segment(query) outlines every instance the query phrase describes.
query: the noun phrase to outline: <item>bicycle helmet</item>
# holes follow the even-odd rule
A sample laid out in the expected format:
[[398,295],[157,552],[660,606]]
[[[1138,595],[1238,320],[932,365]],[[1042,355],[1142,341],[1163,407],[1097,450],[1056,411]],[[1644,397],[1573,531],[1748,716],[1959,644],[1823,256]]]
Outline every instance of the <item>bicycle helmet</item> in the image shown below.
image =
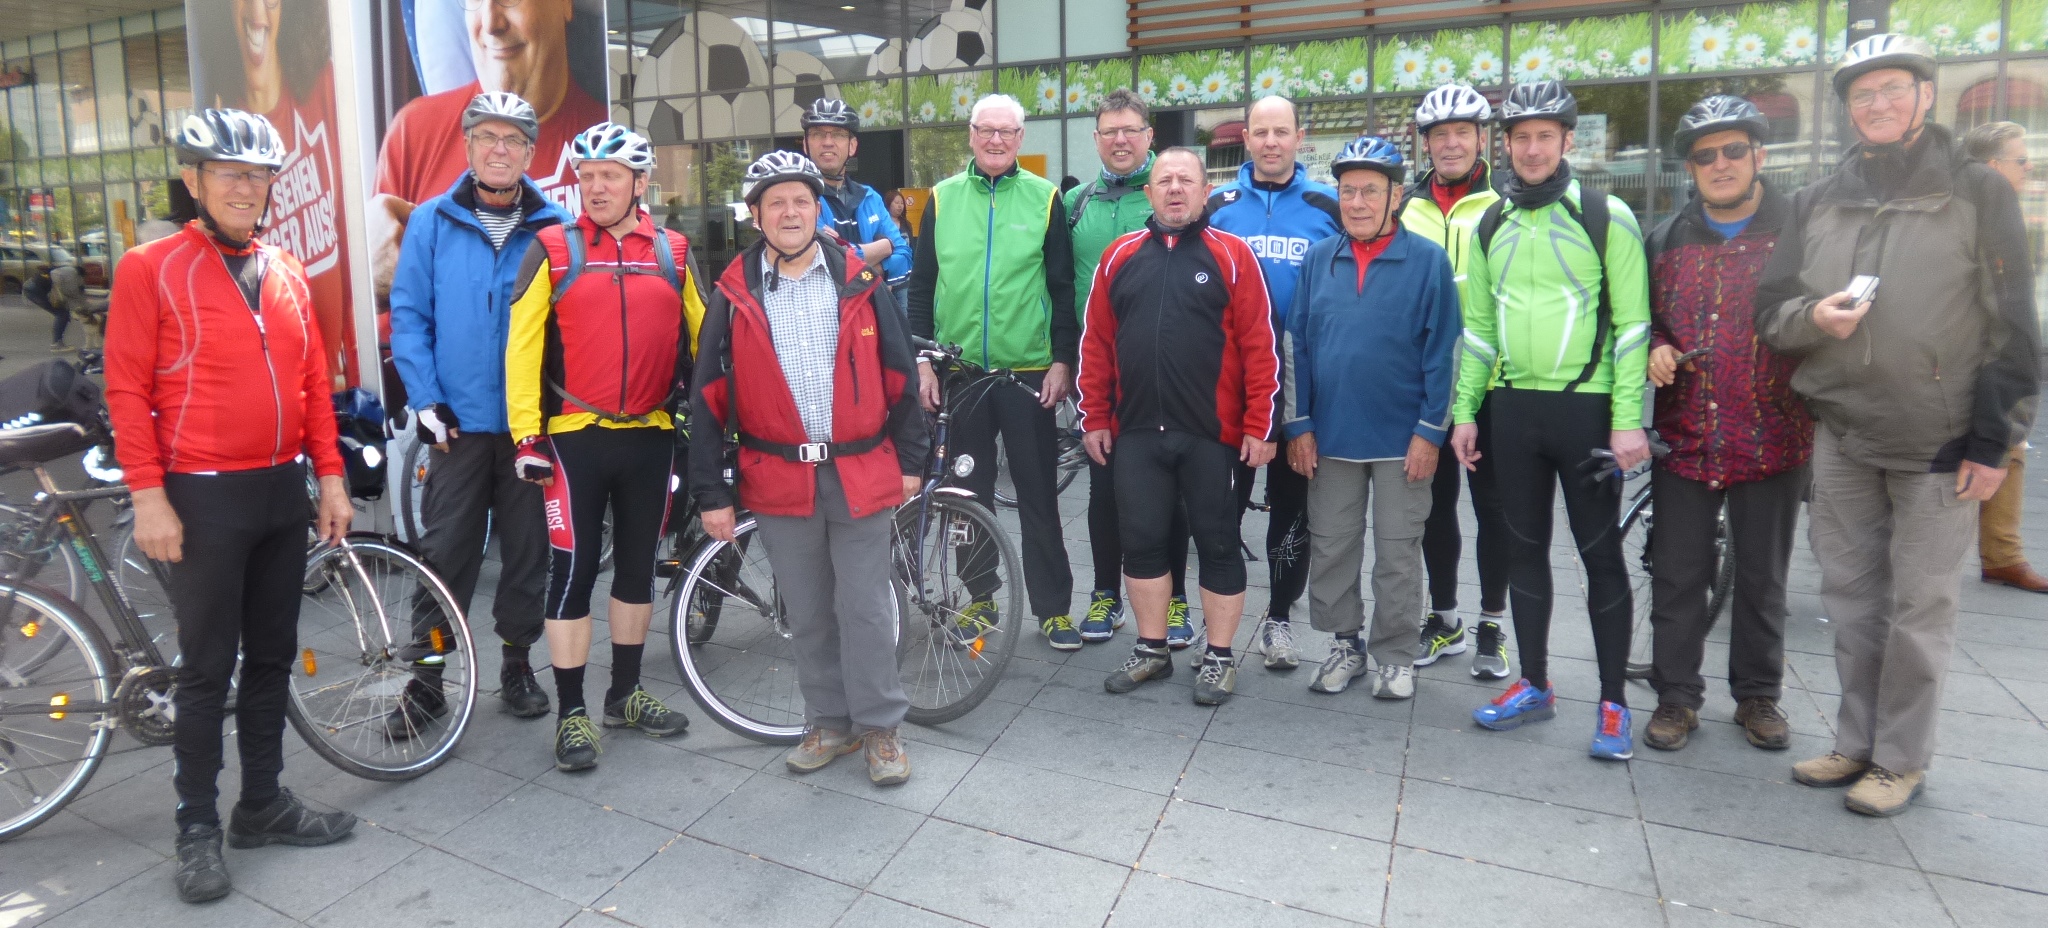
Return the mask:
[[237,162],[279,169],[284,162],[286,151],[283,141],[274,127],[265,117],[239,109],[206,109],[186,118],[175,140],[180,163],[196,165],[208,161]]
[[1710,96],[1693,105],[1680,119],[1675,137],[1676,153],[1681,156],[1688,154],[1697,140],[1705,136],[1727,130],[1741,130],[1747,132],[1753,140],[1761,141],[1769,137],[1770,123],[1751,102],[1740,97],[1722,94]]
[[1838,97],[1846,99],[1849,85],[1858,78],[1872,71],[1889,68],[1899,68],[1913,73],[1917,79],[1932,82],[1935,78],[1935,62],[1931,48],[1924,40],[1911,36],[1887,33],[1870,36],[1848,47],[1842,61],[1832,78],[1833,88]]
[[1423,98],[1415,113],[1415,130],[1418,136],[1426,136],[1433,127],[1450,122],[1470,122],[1480,126],[1491,119],[1492,109],[1485,97],[1470,87],[1454,84],[1436,88]]
[[802,115],[800,123],[803,130],[821,126],[841,128],[850,133],[858,133],[860,122],[858,115],[841,100],[825,97],[821,97],[813,102]]
[[1392,187],[1400,185],[1405,178],[1406,162],[1398,148],[1390,142],[1377,136],[1360,136],[1346,143],[1335,156],[1330,167],[1332,178],[1340,180],[1344,173],[1357,169],[1370,169],[1386,175]]
[[572,171],[585,161],[613,161],[624,165],[637,172],[647,172],[655,167],[655,158],[653,149],[645,138],[627,127],[611,122],[604,122],[591,127],[576,137],[572,144],[571,157]]
[[530,104],[516,94],[501,91],[480,93],[473,97],[463,112],[462,129],[466,133],[485,121],[501,121],[513,125],[525,135],[530,144],[538,141],[539,127],[536,112]]
[[1533,119],[1546,119],[1558,121],[1567,131],[1575,128],[1578,114],[1576,100],[1562,82],[1553,79],[1515,85],[1502,105],[1500,120],[1503,129],[1508,129],[1521,122]]
[[742,197],[748,206],[756,205],[760,195],[773,185],[787,181],[801,181],[807,184],[820,199],[826,195],[821,171],[808,157],[797,152],[774,150],[763,155],[748,166],[743,177]]

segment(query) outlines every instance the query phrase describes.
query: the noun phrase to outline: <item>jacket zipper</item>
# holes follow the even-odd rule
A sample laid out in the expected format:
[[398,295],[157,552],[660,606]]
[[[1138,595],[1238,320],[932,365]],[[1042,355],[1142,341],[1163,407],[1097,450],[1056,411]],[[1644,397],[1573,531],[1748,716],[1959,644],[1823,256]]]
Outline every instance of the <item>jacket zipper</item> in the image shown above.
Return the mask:
[[[1157,431],[1166,432],[1163,387],[1160,374],[1163,358],[1158,355],[1163,338],[1163,315],[1168,302],[1167,295],[1168,288],[1160,286],[1157,308],[1154,315],[1155,329],[1153,340],[1155,355],[1151,367],[1154,381],[1153,396],[1156,408],[1154,414],[1158,416]],[[1166,264],[1170,271],[1174,262],[1177,243],[1174,238],[1166,237],[1161,242],[1166,251]]]
[[993,243],[993,222],[996,211],[996,195],[998,184],[996,179],[987,180],[988,190],[988,208],[984,252],[984,286],[982,340],[983,354],[982,361],[984,368],[993,366],[990,357],[990,340],[989,331],[992,323],[990,308]]
[[[271,454],[271,465],[276,465],[282,450],[282,398],[273,361],[267,346],[267,330],[261,315],[262,296],[261,291],[262,269],[259,267],[257,305],[249,310],[259,334],[259,345],[264,357],[266,371],[271,383],[273,395],[274,429],[273,450]],[[237,296],[242,295],[239,279],[226,265],[224,256],[215,247],[214,252],[221,267],[235,286]],[[252,252],[249,260],[260,260],[260,252]]]
[[623,417],[628,415],[628,390],[630,363],[630,347],[628,335],[628,319],[629,313],[624,284],[626,277],[622,238],[613,237],[618,261],[613,274],[619,298],[621,331],[621,357],[620,388],[618,397],[619,415]]

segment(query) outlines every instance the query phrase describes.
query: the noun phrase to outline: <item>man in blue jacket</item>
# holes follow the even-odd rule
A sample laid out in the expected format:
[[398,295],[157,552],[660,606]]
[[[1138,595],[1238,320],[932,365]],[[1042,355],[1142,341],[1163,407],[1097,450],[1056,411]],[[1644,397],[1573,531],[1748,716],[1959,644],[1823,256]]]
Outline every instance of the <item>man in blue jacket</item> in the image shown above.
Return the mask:
[[880,267],[893,291],[899,291],[906,285],[912,264],[912,253],[903,234],[876,190],[852,179],[846,172],[847,162],[858,153],[859,117],[842,100],[821,98],[813,102],[801,118],[805,151],[827,182],[819,218],[819,228],[834,232],[845,242],[861,249],[863,261],[871,267]]
[[[513,93],[479,93],[465,110],[462,126],[471,169],[445,193],[418,206],[407,226],[391,290],[391,342],[393,357],[416,420],[419,440],[432,446],[423,505],[423,554],[447,582],[458,606],[467,611],[478,581],[488,530],[499,538],[502,566],[492,607],[503,649],[500,696],[509,712],[524,719],[547,714],[550,700],[534,679],[528,650],[543,632],[542,608],[549,553],[541,488],[516,477],[504,389],[511,292],[523,257],[539,229],[569,220],[526,175],[540,131],[534,109]],[[445,711],[426,688],[418,688],[395,711],[423,720]]]
[[[1282,428],[1288,442],[1287,465],[1308,482],[1307,501],[1313,512],[1311,559],[1317,566],[1309,589],[1312,625],[1337,637],[1309,689],[1336,694],[1375,665],[1371,694],[1383,699],[1408,699],[1414,694],[1413,665],[1421,644],[1412,629],[1424,603],[1421,540],[1432,506],[1432,486],[1441,446],[1448,436],[1454,374],[1453,351],[1462,328],[1453,271],[1443,248],[1403,228],[1397,220],[1406,161],[1392,143],[1366,135],[1347,144],[1332,163],[1345,230],[1310,247],[1286,319]],[[1374,615],[1370,643],[1361,647],[1363,534],[1368,501],[1372,507]]]
[[[1238,179],[1217,189],[1209,199],[1209,222],[1216,228],[1244,238],[1259,258],[1273,307],[1275,331],[1283,331],[1309,246],[1344,230],[1333,187],[1309,180],[1307,168],[1295,160],[1302,138],[1293,104],[1281,96],[1263,98],[1249,108],[1245,137],[1252,160],[1242,166]],[[1269,521],[1266,549],[1270,573],[1268,609],[1253,638],[1269,670],[1292,670],[1300,661],[1292,639],[1288,613],[1305,588],[1309,565],[1306,479],[1277,459],[1266,470]],[[1249,503],[1253,473],[1247,467],[1239,475],[1241,507]]]

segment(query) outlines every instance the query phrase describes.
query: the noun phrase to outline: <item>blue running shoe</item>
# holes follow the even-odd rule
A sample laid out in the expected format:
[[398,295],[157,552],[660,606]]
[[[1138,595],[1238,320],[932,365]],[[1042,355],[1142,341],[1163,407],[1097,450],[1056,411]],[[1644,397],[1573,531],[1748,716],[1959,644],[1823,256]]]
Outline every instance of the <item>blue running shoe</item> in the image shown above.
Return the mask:
[[1041,619],[1041,628],[1051,647],[1057,650],[1066,651],[1080,650],[1084,641],[1068,615],[1060,615]]
[[1553,689],[1537,689],[1526,678],[1520,680],[1501,695],[1486,705],[1474,710],[1473,717],[1476,723],[1491,730],[1511,730],[1525,723],[1553,718],[1555,714],[1555,697]]
[[1169,603],[1167,633],[1168,647],[1173,650],[1181,650],[1190,646],[1194,639],[1194,633],[1189,618],[1189,604],[1183,596],[1174,596]]
[[1112,639],[1116,630],[1122,627],[1126,620],[1126,611],[1113,592],[1098,590],[1093,593],[1089,607],[1079,626],[1080,637],[1086,642],[1100,642]]
[[1633,755],[1633,738],[1630,709],[1606,700],[1599,705],[1599,721],[1591,743],[1590,753],[1592,757],[1613,760],[1629,760]]

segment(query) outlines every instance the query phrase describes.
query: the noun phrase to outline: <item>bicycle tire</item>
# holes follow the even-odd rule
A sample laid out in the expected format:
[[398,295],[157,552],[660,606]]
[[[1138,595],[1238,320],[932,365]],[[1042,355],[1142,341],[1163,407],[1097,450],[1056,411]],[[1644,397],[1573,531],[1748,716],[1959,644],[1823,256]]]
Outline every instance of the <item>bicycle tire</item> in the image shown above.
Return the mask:
[[[445,762],[458,746],[474,713],[477,689],[474,643],[465,619],[446,584],[419,556],[393,539],[366,531],[348,535],[348,548],[325,547],[308,561],[308,574],[326,573],[318,589],[369,602],[385,617],[383,625],[365,625],[361,611],[352,612],[351,628],[302,613],[300,631],[301,657],[294,662],[287,714],[294,728],[316,753],[344,772],[370,780],[397,781],[415,779]],[[399,739],[382,732],[403,690],[421,676],[417,668],[437,657],[447,713]],[[346,684],[307,685],[322,662],[363,668],[365,672]],[[428,596],[441,617],[425,632],[411,615],[425,604]],[[392,567],[391,573],[369,576],[372,562]],[[420,735],[438,729],[439,737],[427,743]],[[385,631],[400,621],[410,625],[402,630]],[[360,569],[347,561],[352,552]],[[339,703],[324,697],[337,694]]]
[[428,473],[430,445],[413,440],[407,447],[399,473],[399,485],[397,495],[397,523],[398,537],[402,542],[416,546],[422,543],[424,536],[423,502]]
[[1654,525],[1654,504],[1647,496],[1635,504],[1622,523],[1621,542],[1624,564],[1629,573],[1633,610],[1629,656],[1624,675],[1627,680],[1646,680],[1651,675],[1654,637],[1650,619],[1653,609],[1651,582],[1653,568],[1649,541]]
[[1732,538],[1725,508],[1717,516],[1715,555],[1716,559],[1715,578],[1709,600],[1709,616],[1717,620],[1729,603],[1735,578],[1735,563],[1732,551]]
[[[21,812],[0,819],[0,842],[25,834],[63,809],[89,781],[106,754],[113,727],[102,723],[111,708],[117,688],[116,660],[101,631],[74,602],[44,586],[30,583],[17,585],[0,584],[0,636],[9,639],[60,635],[80,652],[81,666],[57,679],[43,682],[52,691],[22,698],[24,690],[37,688],[34,679],[9,686],[0,705],[36,706],[34,713],[0,713],[0,805],[1,810],[17,799],[24,800]],[[52,769],[58,762],[22,763],[23,755],[49,746],[75,731],[81,755],[52,783],[46,778],[30,776],[32,772]],[[99,711],[67,711],[61,719],[49,717],[60,693],[65,704],[104,707]],[[51,654],[38,669],[47,669],[58,654]],[[89,690],[91,699],[76,698],[80,689]],[[35,616],[31,619],[19,619],[23,608]]]
[[[1058,436],[1055,458],[1055,494],[1064,492],[1089,462],[1079,430],[1079,412],[1074,400],[1070,396],[1055,407],[1055,423]],[[996,508],[1013,508],[1017,506],[1013,487],[1007,486],[1005,479],[1008,474],[1007,457],[999,437],[994,465],[998,467],[997,477],[993,485],[992,494]]]
[[[981,704],[1000,683],[1024,629],[1023,579],[1020,557],[992,511],[974,500],[950,495],[934,495],[903,506],[898,513],[893,549],[901,626],[898,655],[903,684],[911,705],[905,720],[922,725],[936,725],[958,719]],[[994,546],[1001,573],[997,588],[1008,602],[998,604],[997,623],[975,626],[977,635],[963,642],[958,636],[963,610],[972,595],[963,583],[958,591],[945,591],[945,579],[966,555],[955,550],[975,544],[978,536]],[[969,682],[961,692],[946,684],[955,677]]]
[[[61,531],[44,550],[28,552],[10,546],[0,552],[0,582],[34,583],[48,588],[76,604],[85,597],[84,571],[66,533]],[[47,639],[42,643],[29,642],[11,643],[0,638],[0,666],[19,673],[31,672],[49,657],[61,643],[58,639]],[[0,500],[0,538],[22,539],[26,528],[37,520],[33,513]],[[53,562],[61,562],[62,567],[53,569]]]
[[[757,528],[756,520],[749,516],[737,523],[733,543],[706,538],[685,558],[682,577],[671,607],[670,636],[672,654],[688,692],[707,717],[734,734],[764,744],[795,744],[801,740],[805,726],[804,705],[780,600],[774,593],[772,568],[768,565],[764,546],[749,543]],[[713,612],[710,623],[698,623],[702,635],[692,633],[692,612]]]
[[133,520],[131,509],[114,526],[118,536],[113,547],[111,573],[124,598],[150,635],[167,664],[176,666],[180,652],[175,619],[168,591],[159,579],[158,569],[135,545],[133,538]]

